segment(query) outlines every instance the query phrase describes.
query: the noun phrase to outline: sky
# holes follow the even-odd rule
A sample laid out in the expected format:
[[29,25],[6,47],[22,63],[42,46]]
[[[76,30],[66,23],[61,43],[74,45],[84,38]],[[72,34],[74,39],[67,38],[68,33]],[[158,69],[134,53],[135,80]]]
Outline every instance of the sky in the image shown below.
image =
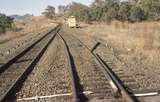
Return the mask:
[[51,5],[57,7],[59,5],[65,5],[71,3],[73,1],[79,2],[87,5],[89,5],[95,0],[0,0],[0,13],[5,13],[7,15],[11,15],[16,14],[23,15],[27,13],[36,15],[37,16],[41,14],[47,6],[47,5]]

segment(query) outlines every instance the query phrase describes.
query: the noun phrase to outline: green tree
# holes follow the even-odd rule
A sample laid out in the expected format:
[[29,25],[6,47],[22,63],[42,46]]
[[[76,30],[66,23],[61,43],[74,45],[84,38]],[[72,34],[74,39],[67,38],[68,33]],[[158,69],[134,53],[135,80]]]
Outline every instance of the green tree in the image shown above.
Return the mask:
[[13,18],[10,17],[5,15],[6,14],[0,14],[0,33],[5,33],[8,28],[9,31],[12,27],[13,23]]
[[88,23],[90,22],[90,17],[91,19],[90,14],[90,12],[89,7],[84,5],[80,3],[73,2],[73,3],[68,6],[69,10],[68,8],[69,12],[69,16],[72,15],[74,15],[75,16],[77,20],[82,21],[84,21]]
[[91,16],[91,20],[96,21],[98,21],[102,18],[103,14],[103,8],[98,6],[96,7],[91,8],[90,14]]
[[109,9],[106,13],[103,14],[102,19],[103,21],[110,22],[113,20],[117,19],[117,12],[115,8],[113,8]]
[[51,19],[55,18],[56,13],[55,12],[55,7],[48,5],[44,12],[42,12],[42,16],[43,15],[48,18]]
[[118,13],[118,19],[122,21],[128,21],[129,19],[130,14],[130,10],[131,6],[129,2],[121,2],[120,7]]
[[64,14],[66,10],[66,6],[62,5],[59,5],[61,6],[58,6],[58,10],[59,14],[63,15]]
[[66,7],[69,12],[70,15],[75,15],[79,21],[105,21],[109,22],[113,20],[126,21],[137,22],[145,20],[160,20],[160,0],[128,0],[124,1],[120,0],[94,0],[90,7],[88,7],[79,3],[74,2]]
[[138,6],[135,6],[131,8],[130,13],[130,20],[133,22],[138,22],[146,19],[146,17],[143,10]]
[[85,9],[89,9],[88,8],[87,6],[80,3],[74,2],[71,3],[73,4],[70,4],[68,8],[69,8],[70,14],[70,15],[74,15],[78,12],[79,13]]
[[101,20],[105,21],[109,21],[117,18],[117,16],[118,12],[117,12],[119,8],[119,0],[95,0],[92,5],[91,8],[92,8],[91,11],[91,15],[93,20],[97,20],[97,21]]
[[155,20],[160,19],[160,0],[141,0],[138,5],[143,9],[141,10],[144,10],[145,15],[146,15],[148,20]]

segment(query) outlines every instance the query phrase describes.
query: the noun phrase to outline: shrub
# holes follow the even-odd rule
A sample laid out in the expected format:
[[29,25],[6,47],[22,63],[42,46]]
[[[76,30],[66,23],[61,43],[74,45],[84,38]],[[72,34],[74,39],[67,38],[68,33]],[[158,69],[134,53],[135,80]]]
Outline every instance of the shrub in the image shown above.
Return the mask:
[[141,2],[139,2],[139,4],[142,9],[142,11],[143,9],[146,16],[147,16],[147,20],[156,20],[160,19],[160,0],[141,0]]
[[96,7],[91,8],[90,14],[91,16],[91,20],[95,21],[99,21],[101,18],[103,14],[103,8],[102,8],[98,6]]
[[131,8],[130,15],[130,21],[135,22],[141,21],[146,19],[146,17],[144,11],[139,7],[135,6]]
[[13,18],[10,17],[5,15],[6,14],[0,14],[0,33],[5,33],[7,29],[8,30],[12,29],[13,22]]
[[130,6],[129,2],[122,2],[120,5],[119,11],[118,14],[118,19],[121,21],[128,21],[129,20],[130,12],[131,4]]
[[104,21],[109,22],[107,23],[111,22],[111,21],[116,19],[117,17],[117,12],[115,8],[113,8],[109,9],[106,13],[103,14],[102,19]]

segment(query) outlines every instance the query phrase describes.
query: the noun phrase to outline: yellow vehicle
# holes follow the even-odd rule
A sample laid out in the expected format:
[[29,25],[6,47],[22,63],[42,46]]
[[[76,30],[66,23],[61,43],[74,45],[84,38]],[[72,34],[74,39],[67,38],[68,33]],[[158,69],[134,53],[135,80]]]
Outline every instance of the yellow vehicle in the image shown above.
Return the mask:
[[67,21],[68,26],[71,28],[77,27],[77,25],[76,18],[74,16],[70,16]]

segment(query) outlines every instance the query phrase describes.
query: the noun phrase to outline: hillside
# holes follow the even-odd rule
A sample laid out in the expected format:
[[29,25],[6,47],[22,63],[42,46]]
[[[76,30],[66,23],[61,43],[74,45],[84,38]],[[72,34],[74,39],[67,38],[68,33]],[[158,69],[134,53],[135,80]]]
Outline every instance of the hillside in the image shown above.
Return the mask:
[[16,20],[20,19],[24,19],[32,17],[34,15],[29,14],[21,15],[15,15],[17,14],[9,16],[13,18]]

